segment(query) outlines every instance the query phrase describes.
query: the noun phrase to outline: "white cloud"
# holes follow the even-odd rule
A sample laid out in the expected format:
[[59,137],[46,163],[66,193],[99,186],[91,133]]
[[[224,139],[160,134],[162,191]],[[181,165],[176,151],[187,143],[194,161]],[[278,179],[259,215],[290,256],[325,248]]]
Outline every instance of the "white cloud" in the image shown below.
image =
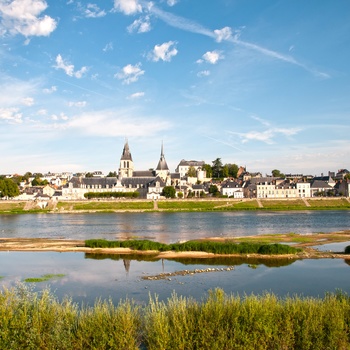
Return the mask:
[[174,6],[178,1],[179,0],[167,0],[167,4],[170,6]]
[[133,94],[132,93],[129,97],[128,95],[128,99],[132,100],[133,99],[137,99],[142,97],[146,94],[143,92],[137,92]]
[[209,51],[205,53],[202,57],[202,59],[198,60],[197,63],[202,63],[203,61],[203,60],[211,64],[216,64],[218,61],[219,60],[224,58],[220,51],[215,50],[213,51]]
[[22,99],[22,104],[26,106],[32,106],[34,103],[34,99],[30,97],[27,97]]
[[301,129],[299,128],[288,128],[290,129],[282,128],[271,128],[261,132],[257,131],[252,131],[245,133],[229,132],[232,134],[237,135],[241,138],[242,142],[242,143],[246,143],[250,141],[259,141],[263,142],[267,144],[273,144],[274,142],[274,138],[279,134],[287,137],[292,136],[298,133]]
[[58,114],[60,115],[52,114],[51,116],[51,120],[56,121],[67,121],[69,119],[68,116],[67,116],[63,113]]
[[152,117],[134,117],[137,112],[134,108],[130,110],[109,110],[89,112],[79,115],[67,122],[66,128],[75,129],[85,134],[89,135],[107,137],[111,136],[113,137],[120,136],[124,137],[130,135],[134,137],[146,136],[150,136],[171,128],[172,124],[162,118]]
[[50,86],[52,87],[43,89],[43,93],[48,94],[50,94],[57,91],[57,87],[55,86]]
[[133,65],[129,64],[123,67],[121,72],[115,74],[115,77],[121,80],[123,80],[123,83],[128,84],[135,82],[146,72],[140,68],[141,64],[142,63],[137,63],[139,64]]
[[79,79],[88,71],[88,68],[84,66],[80,70],[76,71],[74,71],[74,65],[69,63],[65,61],[64,60],[60,54],[56,56],[56,66],[55,64],[54,68],[64,70],[67,75],[73,77],[75,77]]
[[40,17],[41,13],[47,9],[47,3],[43,0],[21,0],[5,1],[3,0],[0,4],[0,13],[2,18],[0,30],[3,34],[8,32],[13,35],[21,34],[27,37],[30,36],[48,36],[57,28],[57,23],[54,19],[47,15]]
[[208,76],[210,75],[210,71],[206,70],[202,71],[201,71],[197,73],[198,78],[199,77],[203,77]]
[[0,108],[0,121],[3,120],[4,120],[10,123],[22,123],[22,113],[19,113],[19,109],[17,108]]
[[102,50],[105,52],[114,50],[113,49],[113,44],[114,43],[110,42],[109,43],[108,42]]
[[114,0],[114,9],[127,15],[130,15],[135,14],[139,12],[142,12],[142,7],[138,0]]
[[151,29],[150,19],[148,15],[144,17],[134,21],[132,24],[127,27],[128,32],[131,33],[135,32],[140,33],[144,33],[150,31]]
[[98,18],[103,17],[107,14],[106,13],[105,11],[100,9],[96,4],[88,4],[86,8],[83,12],[84,14],[87,18]]
[[232,36],[232,31],[230,27],[225,27],[220,30],[214,30],[214,33],[216,37],[216,41],[219,42],[230,39]]
[[68,101],[68,106],[71,107],[77,107],[82,108],[86,106],[87,104],[87,102],[85,101],[80,101],[74,102],[70,101],[69,103]]
[[156,62],[160,60],[170,62],[172,58],[173,57],[177,55],[178,51],[175,47],[176,43],[172,41],[170,41],[159,45],[155,45],[155,46],[153,50],[150,54],[149,56],[152,60]]
[[41,109],[37,111],[37,114],[41,116],[43,116],[47,115],[47,110],[45,109]]

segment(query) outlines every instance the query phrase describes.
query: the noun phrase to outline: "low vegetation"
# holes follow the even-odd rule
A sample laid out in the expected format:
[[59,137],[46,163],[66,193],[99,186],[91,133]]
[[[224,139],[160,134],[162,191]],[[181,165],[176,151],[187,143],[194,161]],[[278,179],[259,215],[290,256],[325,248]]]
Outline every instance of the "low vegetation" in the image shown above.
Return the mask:
[[136,192],[88,192],[84,194],[84,197],[88,199],[101,198],[136,198],[139,196],[139,192],[135,191]]
[[255,242],[242,242],[238,243],[232,242],[195,241],[189,241],[182,243],[165,244],[148,240],[136,240],[114,241],[110,241],[102,239],[91,239],[85,241],[85,246],[91,248],[130,248],[134,250],[139,250],[143,251],[148,250],[164,252],[165,251],[188,252],[204,252],[218,254],[259,254],[266,255],[295,254],[302,250],[288,245],[276,243],[271,244]]
[[248,349],[265,350],[294,349],[312,350],[335,349],[348,349],[350,342],[350,298],[342,292],[328,294],[323,298],[302,298],[297,296],[281,298],[269,293],[259,296],[249,296],[227,295],[220,289],[210,291],[206,297],[199,301],[174,294],[166,301],[159,301],[157,297],[151,297],[146,305],[140,306],[129,300],[121,301],[116,306],[110,301],[97,300],[91,307],[77,305],[67,298],[60,301],[48,290],[38,293],[33,292],[29,287],[19,285],[11,289],[5,289],[0,292],[0,349],[60,349],[64,350],[97,349],[146,349],[150,350],[161,349],[231,349],[244,350]]
[[65,276],[64,274],[46,274],[40,277],[25,278],[24,282],[33,283],[45,282],[50,280],[53,279],[61,278]]

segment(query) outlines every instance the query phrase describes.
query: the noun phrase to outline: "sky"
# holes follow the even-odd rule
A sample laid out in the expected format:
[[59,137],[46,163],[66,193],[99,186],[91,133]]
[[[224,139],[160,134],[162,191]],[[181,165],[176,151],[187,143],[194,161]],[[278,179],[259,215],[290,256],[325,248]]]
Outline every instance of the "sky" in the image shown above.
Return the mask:
[[35,172],[49,172],[117,171],[124,144],[128,140],[136,171],[157,167],[163,143],[165,158],[172,173],[182,159],[204,161],[209,164],[216,159],[246,167],[247,171],[268,174],[275,168],[284,173],[299,173],[315,175],[350,167],[350,2],[346,0],[156,0],[152,1],[130,0],[0,0],[0,174]]

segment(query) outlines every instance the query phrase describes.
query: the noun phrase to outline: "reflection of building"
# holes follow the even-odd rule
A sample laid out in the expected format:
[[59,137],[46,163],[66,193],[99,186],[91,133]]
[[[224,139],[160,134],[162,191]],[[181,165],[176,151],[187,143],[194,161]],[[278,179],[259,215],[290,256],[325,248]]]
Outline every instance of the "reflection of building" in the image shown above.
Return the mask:
[[131,260],[127,259],[123,259],[123,262],[125,269],[127,276],[129,273],[131,262]]

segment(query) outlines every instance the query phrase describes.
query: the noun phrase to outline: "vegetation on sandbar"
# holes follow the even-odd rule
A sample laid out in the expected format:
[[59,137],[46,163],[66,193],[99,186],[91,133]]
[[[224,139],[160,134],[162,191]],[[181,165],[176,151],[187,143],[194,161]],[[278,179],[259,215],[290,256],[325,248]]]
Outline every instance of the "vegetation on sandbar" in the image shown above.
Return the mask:
[[251,295],[242,297],[238,295],[227,295],[220,289],[210,291],[206,297],[201,300],[174,295],[166,301],[159,301],[157,297],[150,297],[148,304],[140,306],[129,300],[122,300],[115,306],[111,300],[97,300],[93,306],[80,306],[67,298],[60,301],[48,290],[33,292],[29,287],[19,284],[15,288],[0,290],[0,349],[60,349],[64,350],[97,349],[146,349],[150,350],[167,349],[231,349],[244,350],[248,349],[265,350],[294,349],[312,350],[335,349],[348,349],[350,342],[350,297],[341,292],[326,294],[324,298],[302,298],[297,296],[281,298],[269,293],[258,296]]
[[50,280],[52,279],[61,278],[65,276],[64,274],[46,274],[40,277],[34,277],[26,278],[24,281],[24,282],[33,283],[45,282]]
[[156,251],[163,252],[167,251],[184,252],[202,252],[218,254],[264,254],[262,255],[296,254],[302,250],[288,245],[276,243],[271,244],[255,242],[242,242],[238,243],[232,242],[195,241],[189,241],[182,243],[165,244],[148,240],[136,240],[114,241],[110,241],[102,239],[91,239],[85,241],[85,246],[91,248],[129,248],[134,250],[149,251]]

